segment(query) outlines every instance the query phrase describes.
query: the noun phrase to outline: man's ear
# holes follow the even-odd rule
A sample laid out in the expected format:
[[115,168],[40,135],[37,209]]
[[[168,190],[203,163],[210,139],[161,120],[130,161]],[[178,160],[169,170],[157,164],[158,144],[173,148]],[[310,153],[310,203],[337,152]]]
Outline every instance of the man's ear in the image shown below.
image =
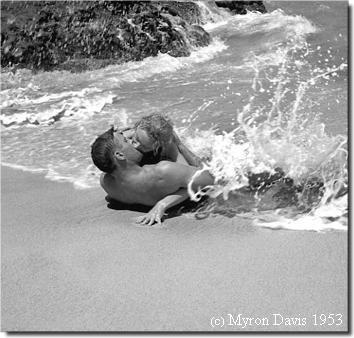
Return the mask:
[[126,159],[126,157],[124,153],[120,151],[116,151],[114,154],[116,159],[120,161],[125,161]]

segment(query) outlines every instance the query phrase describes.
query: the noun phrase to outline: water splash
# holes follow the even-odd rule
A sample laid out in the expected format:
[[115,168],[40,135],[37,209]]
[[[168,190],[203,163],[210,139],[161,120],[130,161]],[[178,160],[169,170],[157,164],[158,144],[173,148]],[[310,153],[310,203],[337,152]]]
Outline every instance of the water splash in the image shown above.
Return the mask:
[[[327,84],[331,77],[336,77],[346,71],[346,63],[324,69],[314,68],[306,59],[312,52],[302,35],[295,37],[291,34],[291,39],[274,46],[273,50],[249,57],[245,65],[254,71],[252,86],[253,93],[241,111],[236,112],[238,127],[230,132],[216,135],[212,130],[206,131],[209,144],[203,150],[207,160],[204,165],[194,176],[188,187],[191,198],[196,201],[206,194],[217,200],[222,197],[222,201],[214,211],[221,208],[230,209],[230,200],[239,203],[234,194],[238,191],[243,198],[248,194],[253,193],[252,216],[255,224],[263,227],[321,231],[332,229],[346,230],[347,206],[347,138],[342,135],[331,136],[326,133],[325,126],[320,120],[320,113],[312,110],[312,99],[308,89],[318,86],[319,89]],[[215,176],[215,184],[197,192],[192,190],[192,182],[203,170],[208,170]],[[279,201],[286,195],[287,201],[284,205],[290,208],[283,208],[281,213],[275,213],[274,195]],[[252,189],[250,179],[256,175],[260,181],[256,189]],[[266,181],[275,176],[281,172],[280,176],[271,182]],[[279,55],[269,63],[270,55]],[[194,137],[194,144],[199,142]],[[263,209],[271,209],[269,213]],[[193,147],[193,142],[188,143]]]
[[217,25],[223,23],[228,20],[232,17],[232,15],[229,10],[219,7],[217,7],[215,3],[212,2],[198,1],[196,3],[199,7],[201,15],[201,24],[202,22],[204,28],[208,30],[215,25]]

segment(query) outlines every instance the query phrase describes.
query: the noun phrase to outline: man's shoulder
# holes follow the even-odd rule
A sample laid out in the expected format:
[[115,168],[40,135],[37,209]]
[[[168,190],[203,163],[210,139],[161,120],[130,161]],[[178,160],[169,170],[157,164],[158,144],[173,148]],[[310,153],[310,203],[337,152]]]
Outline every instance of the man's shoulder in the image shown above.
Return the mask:
[[145,174],[160,174],[170,170],[173,166],[174,163],[172,162],[163,160],[163,161],[158,162],[157,164],[145,165],[143,167]]
[[100,182],[102,187],[104,187],[110,184],[114,181],[114,177],[111,175],[107,173],[101,173],[100,178]]
[[177,163],[165,160],[163,160],[156,164],[155,167],[156,171],[161,172],[168,172],[173,171],[179,168],[181,166]]
[[171,179],[173,178],[177,179],[178,176],[180,178],[186,176],[190,176],[191,172],[191,167],[189,166],[174,162],[168,161],[160,161],[159,163],[155,165],[149,166],[152,174],[156,177]]

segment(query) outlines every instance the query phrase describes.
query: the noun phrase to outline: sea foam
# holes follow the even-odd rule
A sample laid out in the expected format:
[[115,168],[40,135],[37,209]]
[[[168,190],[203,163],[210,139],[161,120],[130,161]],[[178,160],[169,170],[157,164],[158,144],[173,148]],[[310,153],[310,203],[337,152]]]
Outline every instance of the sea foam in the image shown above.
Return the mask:
[[[109,66],[103,69],[73,75],[67,72],[53,72],[49,74],[44,72],[30,76],[26,74],[24,81],[14,81],[11,75],[5,76],[5,89],[0,93],[2,113],[0,120],[3,126],[12,128],[27,125],[46,125],[54,123],[59,120],[80,121],[91,118],[95,114],[105,112],[104,108],[120,98],[111,92],[121,87],[126,83],[131,83],[154,76],[172,74],[180,69],[190,67],[196,64],[208,61],[227,48],[224,42],[215,38],[209,46],[193,50],[190,56],[177,58],[161,53],[156,57],[150,57],[138,62],[129,62],[123,65],[115,66]],[[59,93],[50,93],[53,78],[56,79],[58,87],[67,88],[79,88],[75,90],[65,90]],[[87,79],[91,79],[89,88],[87,86]]]
[[[238,205],[230,206],[230,195],[238,191],[242,192],[249,184],[249,175],[267,172],[271,176],[280,167],[294,186],[305,187],[296,196],[298,207],[282,208],[278,213],[274,208],[270,211],[262,210],[263,197],[261,192],[255,192],[253,206],[247,206],[254,210],[248,214],[255,224],[262,227],[319,231],[347,229],[347,138],[342,135],[331,136],[326,131],[325,125],[319,121],[318,115],[307,106],[310,101],[307,96],[309,88],[317,86],[323,90],[330,78],[346,72],[346,63],[324,67],[315,67],[306,60],[317,51],[310,48],[306,40],[307,35],[318,32],[318,28],[303,16],[288,16],[280,9],[267,14],[249,13],[244,16],[227,17],[204,25],[209,31],[220,36],[249,36],[257,34],[272,34],[263,46],[245,58],[241,68],[253,73],[252,92],[248,101],[241,110],[234,112],[239,126],[230,132],[215,133],[212,129],[203,132],[198,131],[199,135],[187,135],[184,140],[194,150],[206,158],[203,169],[197,172],[193,179],[206,169],[215,176],[215,183],[206,190],[192,191],[192,181],[188,186],[191,199],[198,200],[206,194],[220,202],[215,210],[233,208],[237,211]],[[317,193],[318,202],[314,204],[306,184],[315,180],[324,185]]]

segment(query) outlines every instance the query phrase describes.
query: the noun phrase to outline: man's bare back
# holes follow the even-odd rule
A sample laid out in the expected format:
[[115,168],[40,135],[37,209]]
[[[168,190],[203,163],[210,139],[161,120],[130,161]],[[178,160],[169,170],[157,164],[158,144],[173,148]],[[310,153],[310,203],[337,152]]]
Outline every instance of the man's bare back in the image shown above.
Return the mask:
[[[153,206],[167,196],[183,188],[187,188],[189,181],[197,170],[197,168],[167,161],[162,161],[155,165],[148,165],[138,168],[131,168],[122,175],[116,176],[113,174],[101,174],[101,185],[110,197],[121,202],[131,204],[141,204],[149,206]],[[203,181],[195,184],[201,186],[214,183],[211,176],[208,177],[204,175]]]

